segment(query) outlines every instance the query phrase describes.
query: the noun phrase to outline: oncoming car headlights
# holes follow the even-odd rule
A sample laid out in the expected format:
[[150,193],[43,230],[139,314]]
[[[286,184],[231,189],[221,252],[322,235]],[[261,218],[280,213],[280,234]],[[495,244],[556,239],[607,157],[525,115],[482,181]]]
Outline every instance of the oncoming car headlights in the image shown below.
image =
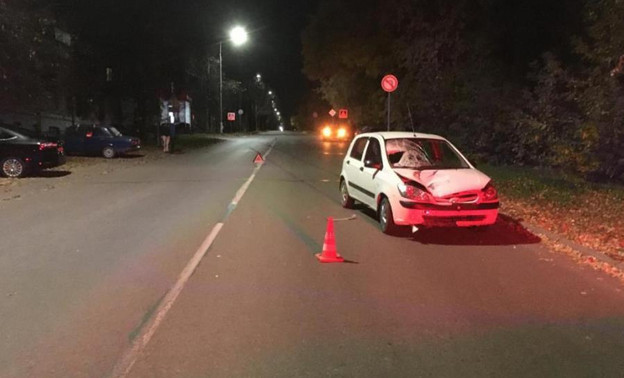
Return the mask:
[[346,129],[342,128],[340,128],[337,133],[337,135],[339,138],[343,138],[347,136],[347,132]]
[[429,193],[418,188],[414,186],[403,183],[399,183],[397,187],[402,197],[416,201],[421,202],[432,202],[432,197]]
[[331,127],[327,126],[325,126],[322,130],[322,135],[326,137],[330,137],[332,133],[332,131]]

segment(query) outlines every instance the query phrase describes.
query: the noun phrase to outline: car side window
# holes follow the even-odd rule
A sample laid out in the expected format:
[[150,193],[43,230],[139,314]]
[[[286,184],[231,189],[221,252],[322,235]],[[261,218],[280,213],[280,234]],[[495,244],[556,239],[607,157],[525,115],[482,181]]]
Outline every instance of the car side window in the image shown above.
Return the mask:
[[356,140],[352,148],[350,155],[350,157],[357,160],[361,160],[365,149],[368,138],[358,138],[360,139]]
[[5,140],[10,139],[14,137],[13,135],[9,133],[4,131],[0,131],[0,140]]
[[382,164],[381,149],[380,144],[378,140],[374,138],[370,138],[368,147],[366,151],[365,161],[369,161],[373,164]]
[[107,129],[103,128],[96,127],[94,130],[94,136],[99,137],[107,137],[112,136],[110,132]]

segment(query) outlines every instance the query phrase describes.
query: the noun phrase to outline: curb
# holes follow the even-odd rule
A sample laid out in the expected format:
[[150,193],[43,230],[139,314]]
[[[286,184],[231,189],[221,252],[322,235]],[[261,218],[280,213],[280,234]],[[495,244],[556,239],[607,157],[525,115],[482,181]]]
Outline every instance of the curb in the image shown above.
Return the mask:
[[553,232],[536,225],[520,221],[519,224],[532,233],[537,235],[541,234],[546,236],[550,240],[561,244],[580,254],[581,257],[584,262],[593,263],[598,263],[607,264],[611,267],[619,270],[619,271],[624,273],[624,262],[616,260],[601,252],[579,244]]

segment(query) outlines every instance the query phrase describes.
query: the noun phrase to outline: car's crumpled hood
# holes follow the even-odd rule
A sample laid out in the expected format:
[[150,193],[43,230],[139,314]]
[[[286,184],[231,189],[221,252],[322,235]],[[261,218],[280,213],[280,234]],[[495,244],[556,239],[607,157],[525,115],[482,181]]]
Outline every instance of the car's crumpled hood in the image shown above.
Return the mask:
[[397,168],[394,170],[398,175],[410,180],[414,180],[428,189],[430,193],[436,197],[443,197],[448,195],[471,190],[481,190],[487,185],[490,180],[488,176],[475,169],[432,170],[420,170]]

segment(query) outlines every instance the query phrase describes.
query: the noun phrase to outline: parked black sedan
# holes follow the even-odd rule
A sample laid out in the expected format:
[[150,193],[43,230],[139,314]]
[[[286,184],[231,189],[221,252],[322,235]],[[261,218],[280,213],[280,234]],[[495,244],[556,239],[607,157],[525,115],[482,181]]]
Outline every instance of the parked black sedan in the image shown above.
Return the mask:
[[140,150],[141,146],[140,139],[135,137],[125,136],[114,127],[110,126],[90,125],[70,126],[65,132],[65,141],[64,146],[67,154],[103,155],[106,159],[131,152]]
[[29,173],[40,169],[51,168],[65,164],[65,159],[63,146],[56,143],[30,138],[14,131],[0,127],[0,172],[3,176],[10,177],[23,177]]

